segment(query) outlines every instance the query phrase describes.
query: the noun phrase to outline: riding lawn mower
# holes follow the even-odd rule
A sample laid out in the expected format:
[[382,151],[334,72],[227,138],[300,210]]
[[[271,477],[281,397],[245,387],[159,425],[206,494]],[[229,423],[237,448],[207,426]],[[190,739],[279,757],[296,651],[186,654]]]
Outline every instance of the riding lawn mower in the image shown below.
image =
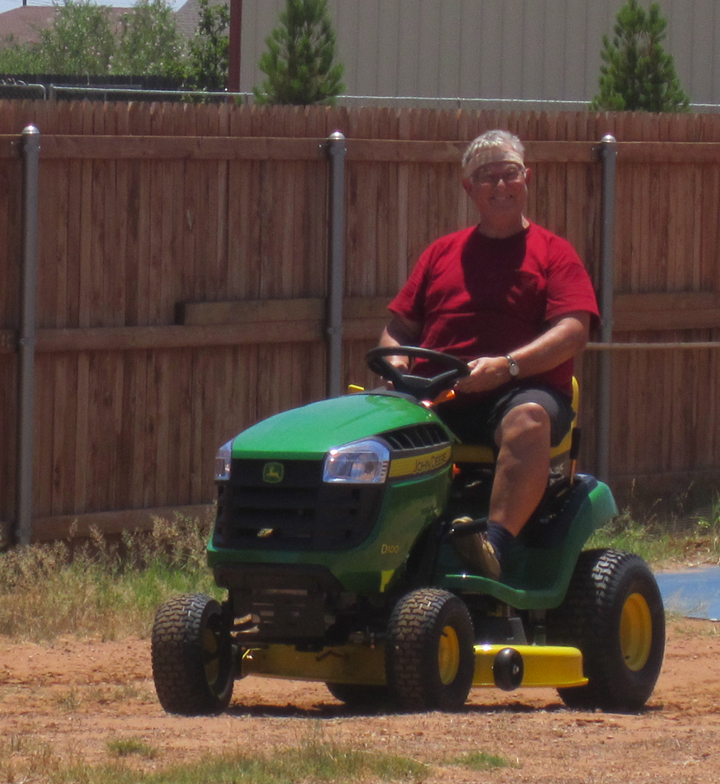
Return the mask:
[[[493,474],[494,453],[486,447],[461,442],[435,414],[432,402],[469,371],[464,361],[417,347],[371,349],[367,365],[392,385],[328,399],[278,414],[247,429],[220,448],[216,464],[217,516],[206,554],[217,586],[227,593],[222,602],[202,594],[180,595],[165,602],[157,611],[152,634],[153,677],[160,703],[170,714],[214,714],[229,707],[235,681],[250,675],[324,682],[334,698],[356,708],[380,707],[414,711],[462,709],[472,687],[555,687],[566,706],[614,711],[639,711],[651,696],[662,665],[665,633],[663,604],[655,579],[638,555],[609,549],[584,549],[590,536],[618,513],[610,488],[590,475],[575,472],[577,438],[571,434],[552,453],[552,469],[545,498],[515,541],[498,581],[475,573],[461,560],[452,544],[454,520],[486,517]],[[431,379],[402,372],[387,361],[390,354],[431,360],[446,369]]]

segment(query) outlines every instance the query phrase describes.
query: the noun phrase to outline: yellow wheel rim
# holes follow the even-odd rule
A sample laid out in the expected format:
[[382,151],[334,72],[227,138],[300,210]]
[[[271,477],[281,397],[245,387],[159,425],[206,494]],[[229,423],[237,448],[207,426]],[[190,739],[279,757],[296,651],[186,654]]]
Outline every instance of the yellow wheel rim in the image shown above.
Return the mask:
[[214,684],[217,680],[219,676],[219,668],[220,662],[218,641],[215,635],[211,629],[206,628],[203,633],[203,648],[206,676],[208,684]]
[[439,672],[441,681],[444,685],[448,685],[452,683],[456,677],[459,669],[460,661],[460,649],[459,640],[455,629],[451,626],[447,626],[443,628],[439,644],[438,655]]
[[626,666],[632,671],[636,672],[642,669],[648,661],[652,644],[652,620],[650,610],[646,599],[639,593],[633,593],[627,599],[622,609],[620,632],[620,641],[622,653]]

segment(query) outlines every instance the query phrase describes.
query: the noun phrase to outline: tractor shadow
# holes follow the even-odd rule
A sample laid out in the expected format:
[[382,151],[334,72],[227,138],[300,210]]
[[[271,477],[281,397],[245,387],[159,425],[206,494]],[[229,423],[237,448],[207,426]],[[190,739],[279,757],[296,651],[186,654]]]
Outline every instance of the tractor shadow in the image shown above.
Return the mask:
[[[245,705],[236,701],[225,711],[225,715],[233,717],[295,718],[300,719],[329,720],[341,718],[382,717],[421,715],[420,712],[405,711],[387,706],[351,706],[330,702],[315,702],[309,708],[288,704],[284,705],[256,703]],[[520,702],[488,705],[469,704],[457,711],[444,713],[490,715],[519,714],[568,713],[594,716],[596,712],[567,707],[560,702],[541,705],[530,705]],[[622,715],[649,715],[663,711],[663,705],[650,705],[638,711],[620,711],[602,712],[601,716]]]

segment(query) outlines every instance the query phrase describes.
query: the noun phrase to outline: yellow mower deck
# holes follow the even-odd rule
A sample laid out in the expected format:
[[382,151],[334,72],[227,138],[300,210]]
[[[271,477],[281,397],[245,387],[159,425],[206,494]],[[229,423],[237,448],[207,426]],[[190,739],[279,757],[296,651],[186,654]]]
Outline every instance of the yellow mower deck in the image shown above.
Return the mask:
[[[385,685],[385,657],[382,643],[373,647],[349,644],[325,649],[318,652],[300,652],[290,645],[274,645],[246,651],[242,658],[241,677],[252,674],[268,677],[322,682],[373,685]],[[525,670],[520,687],[547,687],[562,688],[585,685],[588,680],[583,676],[582,653],[576,648],[563,646],[513,645],[475,645],[475,670],[473,686],[496,686],[492,666],[498,653],[508,648],[517,651],[522,658]]]

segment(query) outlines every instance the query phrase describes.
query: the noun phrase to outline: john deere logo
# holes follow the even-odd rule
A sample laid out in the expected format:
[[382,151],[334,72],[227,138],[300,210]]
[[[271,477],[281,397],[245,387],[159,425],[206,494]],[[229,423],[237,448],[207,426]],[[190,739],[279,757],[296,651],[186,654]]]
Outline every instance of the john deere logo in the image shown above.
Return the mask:
[[270,483],[277,483],[281,482],[284,476],[284,468],[283,464],[275,462],[269,462],[264,465],[263,472],[263,481]]

